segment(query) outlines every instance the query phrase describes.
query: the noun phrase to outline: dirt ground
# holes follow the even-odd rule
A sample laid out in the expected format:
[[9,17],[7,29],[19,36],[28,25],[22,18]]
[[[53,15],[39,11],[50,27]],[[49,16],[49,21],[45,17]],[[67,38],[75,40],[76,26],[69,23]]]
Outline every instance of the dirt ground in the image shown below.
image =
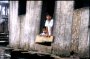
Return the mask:
[[[0,59],[10,59],[11,56],[10,53],[5,52],[5,49],[6,47],[0,47]],[[79,57],[75,57],[74,58],[71,56],[72,57],[62,58],[58,56],[55,56],[55,55],[51,55],[52,58],[49,58],[49,59],[79,59]],[[27,58],[17,58],[17,59],[27,59]],[[40,57],[40,58],[45,58],[45,57]],[[31,58],[28,58],[28,59],[31,59]],[[12,57],[11,59],[13,59]],[[47,59],[48,59],[48,58]]]

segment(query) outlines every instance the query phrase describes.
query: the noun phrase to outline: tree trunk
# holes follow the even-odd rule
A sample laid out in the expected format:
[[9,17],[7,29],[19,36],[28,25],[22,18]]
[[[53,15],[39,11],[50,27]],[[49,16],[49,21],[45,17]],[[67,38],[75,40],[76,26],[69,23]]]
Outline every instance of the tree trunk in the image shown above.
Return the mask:
[[81,11],[75,10],[73,14],[72,29],[72,34],[71,47],[71,51],[78,52],[79,39],[80,28],[80,24],[81,20],[80,21],[81,16],[81,14],[80,16]]
[[78,52],[81,57],[89,57],[89,37],[88,36],[90,35],[88,30],[89,20],[89,8],[81,8],[83,9],[78,10],[82,12],[80,13],[81,17],[80,21],[81,19],[80,23],[81,21],[80,25],[80,29],[79,38],[79,43]]

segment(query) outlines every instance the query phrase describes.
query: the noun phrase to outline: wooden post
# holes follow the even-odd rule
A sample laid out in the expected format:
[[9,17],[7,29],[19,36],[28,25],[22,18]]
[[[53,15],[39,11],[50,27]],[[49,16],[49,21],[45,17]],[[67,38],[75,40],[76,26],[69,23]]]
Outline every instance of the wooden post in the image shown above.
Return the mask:
[[21,50],[22,49],[28,49],[28,42],[26,37],[28,36],[26,35],[25,34],[26,31],[28,33],[26,29],[25,31],[25,27],[27,29],[26,27],[28,26],[25,26],[26,15],[21,15],[19,16],[20,22],[20,42],[19,42]]
[[42,1],[27,1],[26,13],[25,20],[24,18],[21,22],[21,34],[20,38],[21,36],[20,46],[23,48],[30,49],[34,47],[34,44],[36,36],[37,35],[39,34],[40,20],[41,13],[41,9]]
[[80,18],[81,22],[80,27],[79,40],[79,45],[78,50],[79,52],[77,53],[79,53],[81,57],[89,57],[89,37],[88,37],[90,34],[87,33],[89,33],[88,29],[89,21],[89,8],[83,8],[78,11],[82,11],[81,12],[80,16],[81,14],[81,20]]
[[80,31],[80,25],[81,19],[80,21],[81,16],[81,12],[78,8],[78,10],[74,10],[73,16],[72,27],[72,34],[71,47],[71,51],[73,51],[77,53],[78,53],[78,49],[79,41],[79,37],[80,33],[79,35]]
[[72,20],[73,10],[74,6],[73,8],[74,1],[56,1],[56,9],[55,7],[56,11],[55,9],[55,15],[54,26],[53,31],[54,29],[53,34],[55,36],[54,43],[53,45],[52,43],[53,47],[52,53],[60,55],[65,54],[65,55],[69,55],[71,40],[71,34]]
[[16,48],[19,46],[19,41],[20,27],[20,22],[19,21],[21,20],[18,20],[18,1],[10,1],[10,12],[9,25],[10,25],[9,28],[9,42],[11,47]]

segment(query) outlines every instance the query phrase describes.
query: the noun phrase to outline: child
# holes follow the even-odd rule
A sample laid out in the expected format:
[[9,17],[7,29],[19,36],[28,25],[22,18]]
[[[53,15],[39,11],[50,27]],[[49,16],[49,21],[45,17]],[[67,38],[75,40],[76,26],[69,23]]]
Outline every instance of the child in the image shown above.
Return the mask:
[[39,35],[44,36],[48,36],[48,31],[45,26],[44,26],[42,30],[42,33]]
[[53,22],[52,16],[48,14],[46,16],[46,20],[45,25],[48,31],[49,36],[53,35],[52,34]]

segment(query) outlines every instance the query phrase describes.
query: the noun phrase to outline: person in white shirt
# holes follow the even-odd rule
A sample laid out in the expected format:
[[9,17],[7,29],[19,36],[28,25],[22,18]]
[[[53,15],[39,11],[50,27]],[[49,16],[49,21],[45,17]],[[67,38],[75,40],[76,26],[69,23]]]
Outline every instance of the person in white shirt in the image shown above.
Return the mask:
[[52,16],[48,14],[47,16],[46,14],[46,18],[45,27],[46,27],[48,31],[48,35],[51,36],[52,34],[52,33],[53,21]]

